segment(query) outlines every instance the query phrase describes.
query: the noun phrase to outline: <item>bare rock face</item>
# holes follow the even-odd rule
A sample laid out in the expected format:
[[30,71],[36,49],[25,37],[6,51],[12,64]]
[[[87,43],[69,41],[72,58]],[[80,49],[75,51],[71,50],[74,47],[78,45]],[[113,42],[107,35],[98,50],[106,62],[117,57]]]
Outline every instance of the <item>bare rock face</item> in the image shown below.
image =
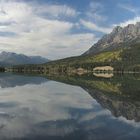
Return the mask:
[[134,41],[136,42],[140,41],[140,22],[138,22],[134,25],[135,24],[130,24],[125,27],[124,28],[119,26],[115,27],[111,33],[103,36],[98,42],[91,47],[88,51],[83,54],[83,55],[94,54],[98,53],[105,50],[108,50],[116,48],[121,44],[124,43],[124,44],[126,43],[130,44],[129,43]]

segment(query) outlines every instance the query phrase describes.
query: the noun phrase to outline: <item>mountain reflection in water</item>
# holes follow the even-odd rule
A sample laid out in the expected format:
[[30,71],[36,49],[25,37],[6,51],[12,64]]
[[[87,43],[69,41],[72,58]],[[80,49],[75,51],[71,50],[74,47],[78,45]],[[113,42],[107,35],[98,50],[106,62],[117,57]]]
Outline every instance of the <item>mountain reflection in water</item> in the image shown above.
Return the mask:
[[0,139],[3,140],[19,139],[36,140],[47,140],[45,139],[54,140],[94,140],[108,140],[112,139],[117,140],[135,140],[140,139],[139,130],[140,132],[140,85],[140,79],[138,75],[134,76],[134,75],[115,76],[111,78],[97,78],[91,75],[87,76],[84,75],[82,76],[47,75],[43,77],[22,75],[4,74],[0,73],[0,88],[1,86],[0,95]]
[[128,119],[129,120],[134,120],[138,122],[140,121],[140,75],[138,74],[134,75],[130,74],[124,75],[115,75],[115,76],[108,79],[108,77],[105,78],[103,75],[103,78],[94,77],[95,75],[95,73],[93,77],[92,75],[86,76],[87,75],[81,76],[71,76],[71,77],[60,75],[62,76],[51,76],[47,78],[53,79],[70,84],[79,86],[89,93],[91,96],[105,108],[110,110],[113,115],[117,117],[122,116]]

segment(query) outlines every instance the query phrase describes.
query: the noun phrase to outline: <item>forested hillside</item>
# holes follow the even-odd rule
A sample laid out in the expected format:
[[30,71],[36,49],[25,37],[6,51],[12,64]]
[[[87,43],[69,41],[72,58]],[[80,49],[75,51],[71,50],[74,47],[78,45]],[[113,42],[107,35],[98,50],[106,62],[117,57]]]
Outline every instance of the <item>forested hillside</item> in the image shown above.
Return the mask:
[[105,51],[97,54],[91,55],[81,56],[68,58],[55,61],[52,61],[44,64],[38,65],[24,65],[16,66],[13,68],[17,71],[18,70],[22,72],[23,71],[34,71],[55,73],[60,72],[67,72],[65,73],[77,72],[79,69],[86,72],[92,72],[94,68],[101,66],[110,66],[114,68],[114,71],[118,72],[125,72],[129,71],[134,72],[140,72],[140,44],[133,44],[128,47],[115,49],[110,51]]

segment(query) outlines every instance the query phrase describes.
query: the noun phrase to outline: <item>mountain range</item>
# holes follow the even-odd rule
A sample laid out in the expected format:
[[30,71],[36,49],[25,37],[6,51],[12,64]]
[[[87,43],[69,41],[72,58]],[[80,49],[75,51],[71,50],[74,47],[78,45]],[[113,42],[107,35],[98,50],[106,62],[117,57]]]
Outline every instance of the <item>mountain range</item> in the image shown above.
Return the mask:
[[51,61],[51,62],[45,64],[47,68],[50,71],[54,71],[51,69],[55,69],[55,71],[63,71],[67,72],[72,71],[76,71],[80,68],[82,68],[85,70],[92,71],[95,67],[104,66],[109,66],[113,67],[115,71],[140,71],[140,26],[140,22],[135,23],[137,24],[130,24],[125,27],[121,27],[119,26],[115,27],[110,34],[105,35],[95,44],[87,51],[83,54],[79,56],[67,58],[55,61]]
[[115,27],[111,33],[109,34],[104,35],[99,41],[95,44],[87,51],[82,55],[86,55],[91,54],[96,54],[102,51],[108,51],[114,49],[118,49],[120,47],[122,48],[126,46],[129,46],[135,42],[135,43],[139,43],[140,41],[140,22],[135,23],[137,24],[130,24],[125,27],[124,28],[119,26]]
[[[110,66],[112,67],[114,71],[122,72],[125,71],[129,72],[130,71],[140,72],[140,26],[140,22],[139,22],[135,24],[129,24],[128,26],[124,27],[116,26],[110,34],[105,35],[95,44],[87,51],[83,54],[79,56],[66,58],[45,63],[39,66],[40,68],[42,65],[42,72],[46,71],[55,73],[60,72],[70,73],[71,72],[76,72],[80,69],[88,71],[94,71],[92,70],[96,67],[105,66]],[[30,71],[35,70],[35,67],[30,66],[26,66],[27,70],[30,69]],[[20,68],[20,71],[24,70],[25,71],[24,67],[20,66],[15,68]],[[36,65],[36,71],[38,70],[38,65]]]
[[0,53],[0,66],[9,66],[26,64],[40,64],[48,62],[49,60],[43,57],[39,56],[27,56],[23,54],[18,54],[10,52],[6,52],[4,51]]

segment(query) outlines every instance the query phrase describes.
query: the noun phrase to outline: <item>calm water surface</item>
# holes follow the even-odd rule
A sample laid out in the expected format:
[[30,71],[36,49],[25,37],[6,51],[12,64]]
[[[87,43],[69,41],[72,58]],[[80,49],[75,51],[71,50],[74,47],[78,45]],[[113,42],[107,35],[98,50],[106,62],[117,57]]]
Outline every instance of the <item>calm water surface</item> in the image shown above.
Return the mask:
[[139,89],[140,82],[140,78],[134,77],[127,79],[119,81],[119,78],[113,79],[104,79],[84,78],[86,77],[78,78],[71,77],[73,78],[57,77],[55,80],[51,77],[47,78],[32,76],[17,75],[6,73],[5,74],[1,73],[0,76],[0,140],[43,140],[113,140],[140,140],[140,94],[140,87]]

